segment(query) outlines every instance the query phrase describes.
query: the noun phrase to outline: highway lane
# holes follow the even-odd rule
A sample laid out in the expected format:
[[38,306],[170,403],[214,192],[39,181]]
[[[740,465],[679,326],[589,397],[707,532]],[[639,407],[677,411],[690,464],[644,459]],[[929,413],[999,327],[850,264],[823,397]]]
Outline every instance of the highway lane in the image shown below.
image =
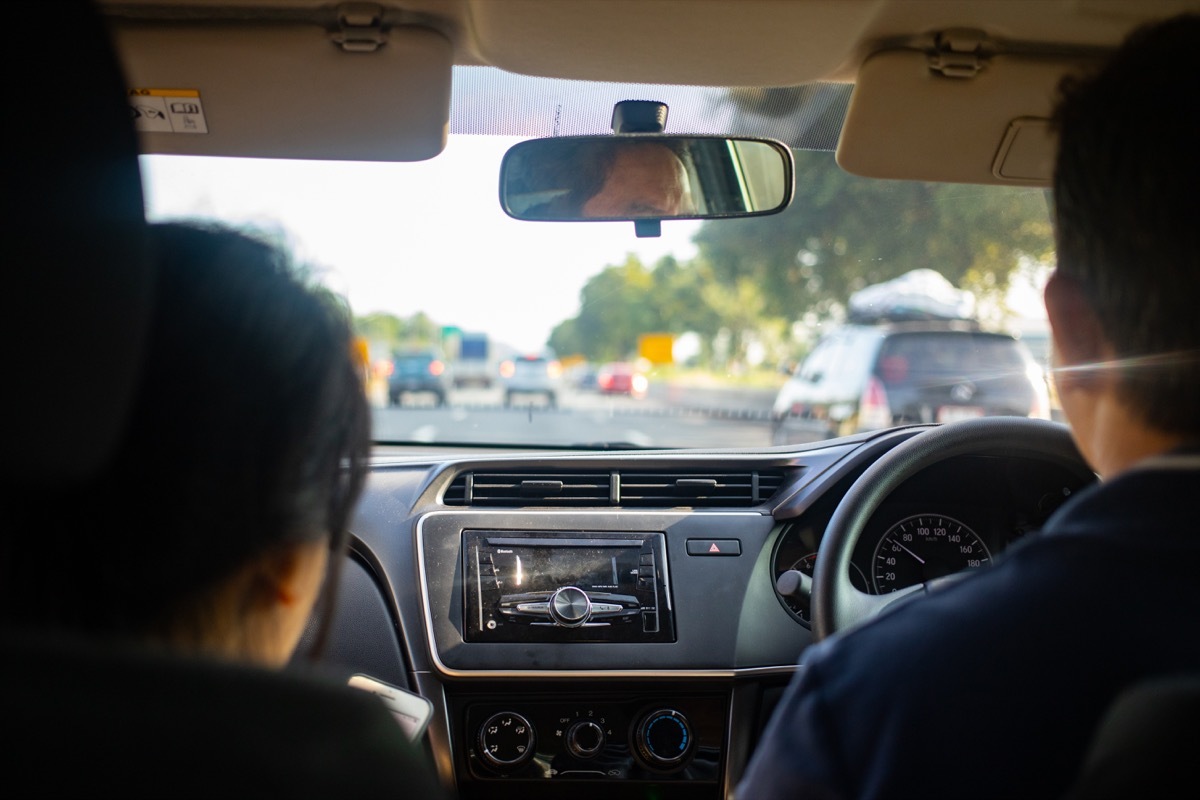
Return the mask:
[[465,389],[452,392],[447,407],[436,408],[429,397],[406,398],[403,407],[376,407],[374,419],[374,439],[386,442],[454,443],[634,447],[754,447],[770,445],[770,420],[762,408],[684,407],[666,397],[637,399],[624,396],[608,396],[593,392],[562,390],[556,407],[547,407],[543,401],[519,402],[505,409],[499,389]]

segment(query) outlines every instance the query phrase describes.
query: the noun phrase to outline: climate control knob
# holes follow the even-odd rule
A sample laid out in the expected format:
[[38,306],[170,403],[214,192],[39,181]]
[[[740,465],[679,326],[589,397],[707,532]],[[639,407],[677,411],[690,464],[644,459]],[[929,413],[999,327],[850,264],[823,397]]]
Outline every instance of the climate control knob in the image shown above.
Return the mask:
[[584,759],[593,757],[601,751],[605,743],[605,735],[601,726],[589,720],[575,722],[566,732],[566,748],[575,757]]
[[551,596],[548,605],[549,614],[556,624],[565,627],[579,627],[588,621],[592,611],[590,598],[583,590],[573,586],[558,588]]
[[691,729],[685,717],[678,711],[668,708],[662,708],[646,714],[639,723],[635,732],[635,746],[637,754],[648,767],[656,769],[669,770],[682,765],[691,753],[693,745],[693,737]]
[[507,711],[494,714],[487,719],[480,728],[477,735],[478,749],[481,757],[485,763],[494,768],[503,770],[515,768],[525,763],[534,755],[536,741],[533,728],[526,718],[519,714]]

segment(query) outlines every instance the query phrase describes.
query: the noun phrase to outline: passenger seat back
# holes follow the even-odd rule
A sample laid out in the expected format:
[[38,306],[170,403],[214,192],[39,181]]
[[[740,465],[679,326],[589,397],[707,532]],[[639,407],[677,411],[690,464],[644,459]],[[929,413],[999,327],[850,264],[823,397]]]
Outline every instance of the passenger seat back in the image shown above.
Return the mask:
[[106,25],[89,2],[56,3],[50,28],[30,29],[11,37],[4,47],[10,87],[10,129],[4,151],[5,286],[0,343],[7,380],[0,411],[3,422],[3,478],[7,492],[85,478],[102,466],[120,437],[134,393],[150,311],[153,274],[148,252],[137,142],[119,61],[110,44]]

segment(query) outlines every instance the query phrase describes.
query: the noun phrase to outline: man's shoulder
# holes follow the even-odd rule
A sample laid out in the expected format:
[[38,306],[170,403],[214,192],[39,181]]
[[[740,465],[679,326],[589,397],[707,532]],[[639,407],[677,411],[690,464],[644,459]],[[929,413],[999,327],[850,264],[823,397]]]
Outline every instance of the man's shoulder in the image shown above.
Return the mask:
[[[1200,668],[1200,643],[1179,633],[1194,626],[1198,598],[1190,553],[1200,546],[1194,524],[1173,525],[1193,504],[1196,471],[1152,469],[1083,491],[1059,509],[1047,534],[1030,534],[989,566],[941,588],[901,602],[866,623],[842,631],[804,651],[803,668],[776,715],[771,763],[758,765],[748,784],[752,790],[785,773],[788,780],[845,788],[866,785],[904,787],[912,796],[950,796],[990,775],[987,792],[1024,797],[1050,774],[1067,775],[1074,765],[1069,756],[1087,745],[1091,720],[1129,677]],[[798,751],[815,754],[801,765],[786,755]],[[1014,763],[1039,765],[1036,771],[1012,768]],[[1070,707],[1079,713],[1045,713]]]
[[[1044,529],[1053,535],[1064,533],[1105,535],[1112,534],[1134,537],[1145,543],[1148,537],[1169,536],[1193,530],[1194,526],[1189,524],[1181,528],[1171,523],[1178,521],[1192,521],[1195,516],[1195,494],[1200,488],[1200,452],[1182,450],[1147,459],[1108,481],[1095,484],[1064,503],[1048,521]],[[1187,537],[1199,547],[1200,537]]]
[[1033,657],[1045,666],[1047,658],[1069,672],[1076,660],[1098,656],[1073,644],[1081,640],[1107,642],[1106,633],[1168,614],[1194,612],[1196,592],[1189,553],[1200,549],[1194,523],[1195,488],[1200,487],[1200,471],[1196,452],[1148,461],[1111,482],[1094,485],[1069,501],[1049,520],[1044,533],[1030,534],[999,556],[994,564],[944,586],[899,603],[872,620],[811,648],[803,659],[830,698],[841,691],[860,699],[873,693],[866,675],[886,663],[890,679],[903,683],[907,691],[941,691],[958,679],[954,675],[995,674],[1002,664],[1018,670]]
[[[1098,631],[1121,625],[1124,616],[1138,616],[1137,606],[1156,604],[1158,594],[1189,580],[1177,570],[1177,530],[1161,531],[1159,514],[1173,513],[1159,509],[1142,517],[1136,530],[1082,509],[1069,527],[1071,535],[1031,535],[997,559],[997,563],[938,588],[910,597],[856,628],[846,630],[813,649],[804,662],[836,676],[831,686],[846,682],[862,692],[861,675],[886,662],[890,674],[910,687],[944,688],[954,669],[993,671],[998,663],[1011,661],[1014,667],[1038,649],[1061,650],[1068,660],[1072,649],[1069,632],[1086,629]],[[1117,609],[1111,603],[1111,587],[1119,584],[1134,593]],[[1182,546],[1200,549],[1200,537],[1184,536]],[[940,664],[937,676],[930,673],[930,663]],[[1129,541],[1137,543],[1136,552],[1128,551]]]

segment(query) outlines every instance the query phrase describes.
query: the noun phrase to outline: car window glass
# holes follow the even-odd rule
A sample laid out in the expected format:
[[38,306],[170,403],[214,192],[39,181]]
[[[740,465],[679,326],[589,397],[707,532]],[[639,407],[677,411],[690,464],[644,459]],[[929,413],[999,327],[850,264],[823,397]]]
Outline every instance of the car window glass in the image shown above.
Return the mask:
[[1016,340],[993,336],[959,332],[899,334],[889,337],[885,342],[880,354],[878,372],[886,384],[901,382],[910,377],[940,375],[978,375],[992,373],[1021,373],[1025,367],[1021,347]]
[[[967,284],[975,273],[1010,269],[1006,284],[1024,292],[993,299],[985,325],[1002,329],[1009,308],[1043,314],[1040,288],[1053,254],[1042,190],[873,181],[840,171],[832,152],[796,149],[798,198],[783,214],[743,220],[665,221],[659,237],[638,237],[630,222],[529,222],[508,218],[497,199],[499,167],[506,149],[535,131],[502,136],[464,135],[453,125],[444,152],[421,163],[378,163],[156,156],[142,157],[150,218],[211,218],[264,231],[288,242],[322,282],[346,296],[363,342],[377,441],[478,445],[636,443],[654,448],[770,445],[775,399],[795,390],[848,401],[857,400],[874,365],[881,328],[846,324],[850,294],[932,263],[954,286],[1002,285],[1002,279]],[[630,363],[644,378],[645,392],[616,396],[586,378],[607,363]],[[424,352],[437,347],[439,367],[412,370],[396,360],[415,344]],[[395,396],[419,391],[436,392],[443,401],[437,412]],[[553,395],[554,415],[525,401]],[[922,221],[916,228],[878,222],[914,216]],[[541,365],[518,363],[521,356],[551,354]],[[671,130],[684,119],[683,100],[671,113]],[[821,380],[787,380],[791,364],[802,364],[797,376]],[[1034,318],[1022,329],[1036,332],[1045,321]],[[685,409],[706,420],[694,425]]]
[[837,395],[856,396],[862,391],[866,378],[870,371],[879,342],[879,335],[870,331],[854,330],[853,334],[841,338],[838,349],[833,355],[833,361],[827,382],[830,392]]
[[800,366],[797,373],[797,377],[808,382],[818,382],[826,377],[834,362],[835,352],[840,349],[841,345],[840,337],[832,336],[821,340],[814,348],[808,357]]

